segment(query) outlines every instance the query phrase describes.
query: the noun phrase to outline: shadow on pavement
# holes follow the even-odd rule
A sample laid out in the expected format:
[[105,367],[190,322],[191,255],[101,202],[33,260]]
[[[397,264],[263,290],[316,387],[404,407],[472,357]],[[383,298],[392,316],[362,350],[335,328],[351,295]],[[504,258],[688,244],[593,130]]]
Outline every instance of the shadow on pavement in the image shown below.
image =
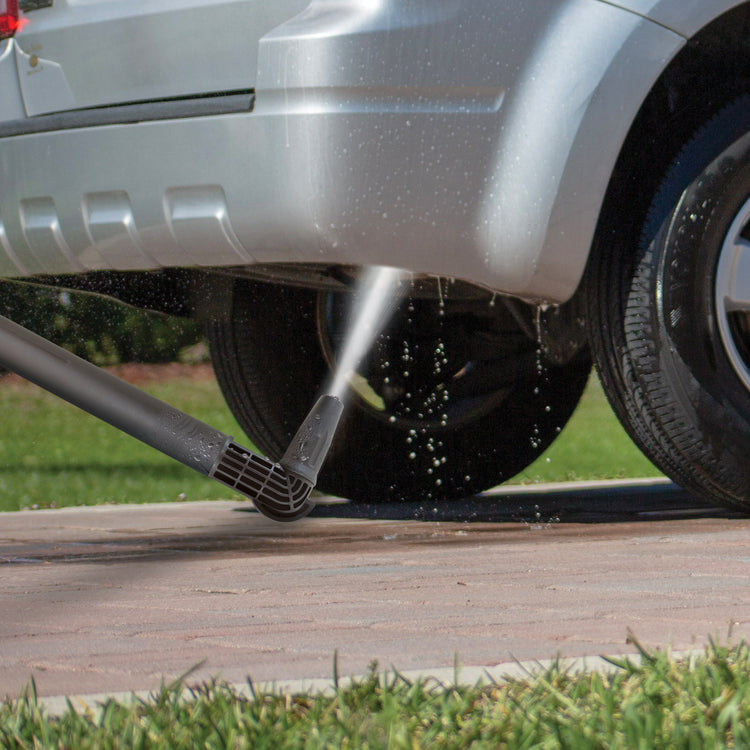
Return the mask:
[[413,502],[374,504],[353,504],[345,501],[331,502],[325,497],[313,510],[310,517],[393,520],[450,521],[458,522],[583,523],[587,524],[708,518],[746,518],[748,513],[715,506],[672,483],[615,485],[534,491],[533,485],[506,491],[500,488],[489,493],[468,498],[462,501],[422,503]]
[[[262,517],[250,504],[233,507],[229,517],[209,503],[200,504],[200,512],[191,516],[190,503],[174,507],[174,517],[183,521],[172,526],[172,509],[143,525],[138,520],[140,509],[113,508],[111,513],[73,514],[54,517],[61,528],[47,534],[44,527],[45,511],[23,517],[32,525],[26,534],[16,530],[0,543],[0,565],[71,564],[104,564],[101,574],[112,584],[118,576],[112,565],[126,563],[150,565],[177,558],[187,559],[240,554],[253,557],[316,554],[321,550],[344,553],[381,549],[385,542],[411,550],[420,545],[451,547],[476,544],[478,539],[491,539],[493,544],[522,543],[536,544],[544,540],[540,535],[526,533],[531,530],[555,529],[555,539],[581,538],[581,523],[590,525],[585,534],[589,539],[618,537],[629,532],[625,524],[639,523],[639,534],[665,534],[664,526],[657,523],[701,519],[742,519],[748,516],[710,505],[673,484],[644,482],[630,485],[503,488],[459,502],[359,505],[324,496],[308,518],[293,524],[279,524]],[[357,520],[412,522],[403,524],[361,523]],[[316,518],[345,521],[337,524],[316,523]],[[132,567],[120,565],[123,577],[132,575]],[[670,533],[680,533],[672,524]]]

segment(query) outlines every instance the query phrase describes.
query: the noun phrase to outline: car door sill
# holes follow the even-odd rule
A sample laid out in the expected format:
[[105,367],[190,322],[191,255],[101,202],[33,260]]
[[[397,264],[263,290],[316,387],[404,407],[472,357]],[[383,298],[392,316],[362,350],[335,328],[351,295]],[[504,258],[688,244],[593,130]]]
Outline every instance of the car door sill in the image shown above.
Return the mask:
[[251,112],[254,104],[254,93],[251,89],[204,96],[174,98],[101,107],[80,109],[13,120],[0,123],[0,138],[55,131],[135,123],[160,120],[179,119]]

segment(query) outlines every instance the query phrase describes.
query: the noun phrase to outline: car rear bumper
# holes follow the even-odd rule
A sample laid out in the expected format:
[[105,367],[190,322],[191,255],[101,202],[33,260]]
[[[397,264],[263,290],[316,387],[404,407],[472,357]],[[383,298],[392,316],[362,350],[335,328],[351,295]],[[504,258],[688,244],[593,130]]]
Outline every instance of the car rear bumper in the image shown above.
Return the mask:
[[[506,293],[561,302],[573,293],[585,263],[607,181],[629,123],[660,65],[681,43],[676,35],[627,12],[590,0],[545,4],[531,12],[522,0],[510,2],[524,18],[488,32],[485,25],[498,3],[465,3],[463,25],[457,25],[455,4],[434,2],[429,17],[410,19],[404,10],[397,33],[380,18],[337,18],[307,12],[262,40],[254,111],[250,112],[76,128],[0,138],[0,275],[60,274],[92,270],[294,262],[355,265],[378,264],[467,280]],[[610,94],[602,84],[617,73],[617,59],[626,59],[631,80]],[[469,36],[459,45],[470,59],[458,70],[456,29]]]

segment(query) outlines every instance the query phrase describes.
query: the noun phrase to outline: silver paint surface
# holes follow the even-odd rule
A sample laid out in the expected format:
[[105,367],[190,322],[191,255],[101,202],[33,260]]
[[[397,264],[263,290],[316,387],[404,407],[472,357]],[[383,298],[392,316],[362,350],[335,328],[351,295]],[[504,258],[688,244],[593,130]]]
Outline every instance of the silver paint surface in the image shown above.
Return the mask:
[[[0,82],[19,80],[0,106],[0,121],[18,120],[20,100],[27,114],[254,88],[256,98],[253,112],[22,135],[0,139],[0,273],[7,276],[92,270],[294,262],[391,266],[467,280],[501,292],[550,301],[562,301],[574,292],[585,264],[609,177],[633,118],[657,77],[686,40],[681,34],[732,3],[604,2],[597,0],[311,0],[233,0],[63,0],[34,12],[16,41],[0,46]],[[670,20],[679,4],[680,24]]]

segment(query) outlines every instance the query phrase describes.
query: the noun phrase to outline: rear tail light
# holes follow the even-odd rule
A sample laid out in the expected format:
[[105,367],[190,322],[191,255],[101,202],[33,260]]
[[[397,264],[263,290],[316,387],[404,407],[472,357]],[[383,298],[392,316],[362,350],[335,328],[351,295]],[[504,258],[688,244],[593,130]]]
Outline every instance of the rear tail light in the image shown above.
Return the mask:
[[13,36],[19,27],[19,21],[18,0],[0,0],[0,39],[4,39]]

